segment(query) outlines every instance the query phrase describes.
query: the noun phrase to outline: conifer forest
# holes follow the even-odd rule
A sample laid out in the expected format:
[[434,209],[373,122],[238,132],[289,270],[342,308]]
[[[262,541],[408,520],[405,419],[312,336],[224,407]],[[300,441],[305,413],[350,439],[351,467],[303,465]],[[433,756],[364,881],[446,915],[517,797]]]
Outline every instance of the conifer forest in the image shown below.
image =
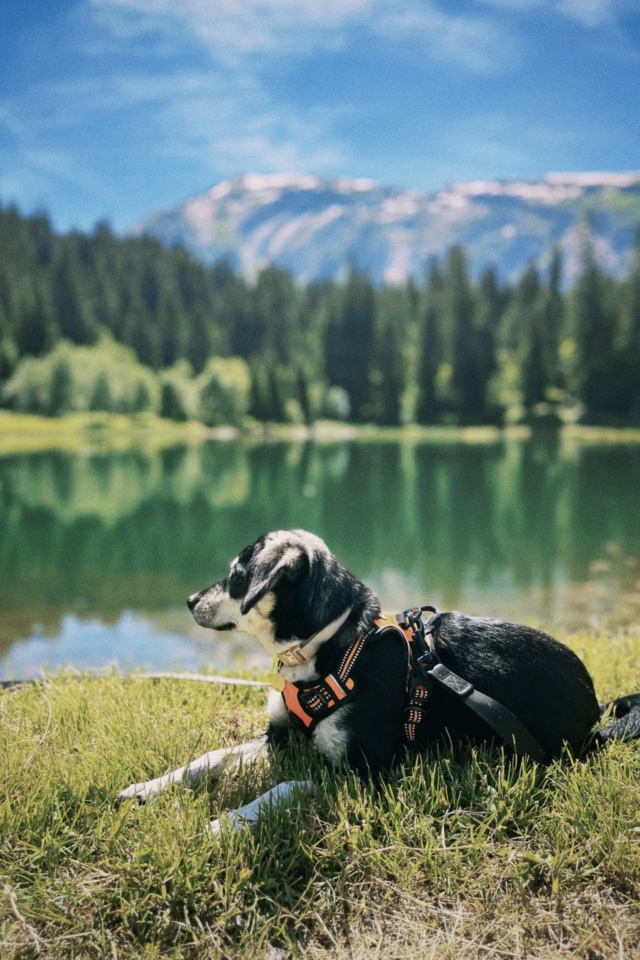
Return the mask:
[[140,413],[148,411],[176,420],[198,419],[211,426],[259,421],[307,423],[326,418],[384,425],[447,424],[558,423],[570,417],[589,423],[625,424],[640,421],[640,235],[626,275],[615,279],[600,268],[586,230],[578,279],[570,288],[564,281],[561,251],[551,250],[544,269],[533,262],[516,282],[502,283],[494,269],[472,278],[463,249],[456,246],[426,265],[422,283],[376,286],[352,267],[341,280],[298,285],[286,271],[268,265],[250,282],[224,261],[207,268],[182,248],[167,249],[150,237],[119,238],[102,222],[90,233],[55,234],[46,215],[23,216],[15,207],[0,208],[0,406],[13,410],[55,416],[82,410]]

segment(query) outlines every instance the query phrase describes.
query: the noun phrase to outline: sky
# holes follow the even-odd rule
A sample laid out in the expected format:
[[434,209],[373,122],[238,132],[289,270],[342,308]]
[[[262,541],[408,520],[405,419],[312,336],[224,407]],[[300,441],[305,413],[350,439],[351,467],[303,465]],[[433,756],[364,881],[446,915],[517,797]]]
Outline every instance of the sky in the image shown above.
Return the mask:
[[389,186],[430,191],[468,180],[537,180],[552,171],[640,170],[640,3],[636,0],[252,0],[0,0],[0,204],[17,203],[22,212],[47,211],[58,230],[89,229],[103,219],[119,232],[152,211],[166,209],[241,173],[309,173],[317,176],[367,178]]

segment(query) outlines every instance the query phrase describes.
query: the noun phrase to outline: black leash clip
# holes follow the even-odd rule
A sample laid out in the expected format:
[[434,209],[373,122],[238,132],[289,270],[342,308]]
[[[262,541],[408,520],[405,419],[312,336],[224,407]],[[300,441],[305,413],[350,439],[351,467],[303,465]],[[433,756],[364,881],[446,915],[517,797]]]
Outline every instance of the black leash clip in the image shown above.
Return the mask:
[[[404,611],[403,616],[405,625],[410,629],[413,643],[411,660],[413,669],[426,679],[431,669],[440,662],[433,644],[427,641],[427,637],[432,634],[439,625],[441,620],[441,613],[434,607],[429,605],[419,608],[410,608]],[[425,610],[433,614],[425,626],[422,615]]]

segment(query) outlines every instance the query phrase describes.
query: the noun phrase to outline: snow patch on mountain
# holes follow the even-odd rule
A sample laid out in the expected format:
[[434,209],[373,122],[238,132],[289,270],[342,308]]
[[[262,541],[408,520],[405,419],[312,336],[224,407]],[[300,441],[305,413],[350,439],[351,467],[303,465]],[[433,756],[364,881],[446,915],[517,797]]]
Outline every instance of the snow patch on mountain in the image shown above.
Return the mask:
[[290,271],[300,281],[339,277],[352,264],[378,282],[401,283],[411,276],[421,280],[430,257],[444,255],[453,244],[461,244],[467,252],[474,276],[493,264],[504,279],[515,279],[532,259],[544,263],[554,242],[565,251],[565,277],[569,283],[577,275],[587,230],[591,233],[597,257],[606,269],[617,275],[627,269],[636,229],[640,223],[640,171],[620,173],[551,173],[536,182],[500,182],[478,181],[460,183],[431,194],[385,187],[365,179],[324,180],[307,174],[248,174],[222,183],[168,211],[152,214],[129,231],[134,234],[148,233],[168,244],[181,243],[207,264],[226,256],[251,279],[264,265],[276,264]]

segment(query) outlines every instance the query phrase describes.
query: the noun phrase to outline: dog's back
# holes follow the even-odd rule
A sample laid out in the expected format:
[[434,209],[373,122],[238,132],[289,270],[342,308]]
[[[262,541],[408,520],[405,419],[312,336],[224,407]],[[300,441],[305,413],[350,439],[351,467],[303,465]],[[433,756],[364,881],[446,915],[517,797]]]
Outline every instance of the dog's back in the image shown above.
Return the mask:
[[[445,666],[471,683],[478,690],[502,704],[519,719],[543,748],[549,759],[560,757],[565,743],[576,753],[581,750],[600,714],[592,680],[582,662],[570,649],[543,632],[527,627],[506,622],[465,616],[456,612],[444,613],[435,640],[436,649]],[[429,706],[429,717],[421,732],[422,745],[441,738],[446,730],[474,741],[492,738],[492,732],[461,702],[447,692],[436,688]]]

